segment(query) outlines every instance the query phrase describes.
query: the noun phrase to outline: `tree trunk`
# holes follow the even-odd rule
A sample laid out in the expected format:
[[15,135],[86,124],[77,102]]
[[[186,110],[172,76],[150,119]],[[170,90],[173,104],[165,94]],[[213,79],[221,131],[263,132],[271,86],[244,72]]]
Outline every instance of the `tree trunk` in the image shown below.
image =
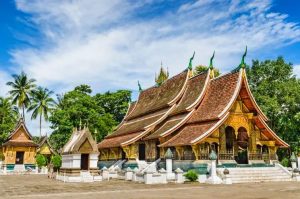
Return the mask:
[[25,105],[24,104],[22,106],[23,116],[24,124],[25,122]]
[[42,134],[41,136],[42,126],[42,114],[40,114],[40,140],[41,138]]

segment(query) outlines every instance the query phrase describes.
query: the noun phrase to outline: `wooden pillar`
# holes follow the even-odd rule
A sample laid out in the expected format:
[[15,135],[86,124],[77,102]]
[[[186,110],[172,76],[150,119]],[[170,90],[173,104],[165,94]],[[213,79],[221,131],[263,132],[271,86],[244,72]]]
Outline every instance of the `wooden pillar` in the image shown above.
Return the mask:
[[256,141],[257,133],[254,126],[252,122],[249,122],[250,131],[249,134],[250,135],[249,142],[249,149],[251,153],[255,153],[257,152]]
[[192,149],[195,156],[195,159],[198,160],[199,160],[199,145],[192,145]]
[[177,146],[179,147],[175,147],[178,157],[179,160],[182,160],[183,156],[183,147]]
[[219,153],[224,153],[222,154],[226,153],[226,138],[225,129],[225,125],[221,125],[219,129],[219,141],[220,145],[219,143],[220,150],[219,148]]

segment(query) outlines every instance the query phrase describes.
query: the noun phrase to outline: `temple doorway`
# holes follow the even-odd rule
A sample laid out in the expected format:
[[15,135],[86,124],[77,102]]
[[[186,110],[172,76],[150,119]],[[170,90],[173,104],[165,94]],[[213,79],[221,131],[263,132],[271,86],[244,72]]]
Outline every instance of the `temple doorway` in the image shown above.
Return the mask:
[[122,150],[122,155],[121,159],[123,160],[126,159],[126,154],[122,149],[121,152]]
[[229,126],[228,127],[227,126],[225,130],[226,142],[226,152],[228,153],[232,153],[233,155],[234,145],[235,139],[235,135],[233,127]]
[[140,143],[139,146],[139,160],[145,160],[145,143]]
[[15,164],[23,164],[24,160],[24,151],[17,151],[16,154],[16,159]]
[[156,160],[160,158],[160,147],[158,145],[161,143],[157,142],[156,143]]
[[248,164],[248,153],[249,137],[247,131],[244,127],[240,127],[238,130],[237,142],[238,148],[238,156],[236,158],[237,163],[240,164]]
[[81,170],[88,170],[89,168],[89,154],[81,154]]

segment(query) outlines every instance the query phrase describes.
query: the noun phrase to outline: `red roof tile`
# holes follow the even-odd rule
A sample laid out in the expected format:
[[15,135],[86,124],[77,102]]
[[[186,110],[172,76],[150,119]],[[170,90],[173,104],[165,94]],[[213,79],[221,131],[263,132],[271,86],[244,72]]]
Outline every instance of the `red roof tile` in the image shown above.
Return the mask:
[[130,133],[140,132],[144,130],[146,126],[150,125],[155,122],[162,117],[165,113],[165,110],[164,112],[158,113],[154,115],[147,116],[139,118],[136,120],[132,120],[128,122],[124,122],[119,128],[110,135],[107,137],[113,137]]
[[179,95],[183,88],[186,82],[188,75],[187,77],[187,72],[183,72],[165,81],[161,86],[157,87],[152,87],[141,92],[135,108],[134,109],[125,119],[125,120],[129,120],[154,111],[170,106],[170,102],[172,101]]
[[159,128],[147,137],[146,136],[145,140],[152,139],[154,139],[160,137],[160,133],[161,134],[169,130],[175,126],[179,123],[185,118],[183,117],[179,117],[181,118],[172,119],[168,120]]
[[28,141],[14,141],[10,140],[1,145],[4,146],[12,146],[27,147],[38,147],[38,144],[37,144],[30,140]]
[[212,80],[208,86],[206,94],[202,102],[192,116],[188,121],[188,123],[192,123],[206,121],[216,119],[218,118],[219,114],[221,114],[230,102],[233,97],[236,90],[237,90],[239,77],[240,73],[238,72],[236,73],[231,73]]
[[209,122],[201,124],[193,124],[185,126],[184,128],[180,130],[178,134],[177,134],[169,140],[159,146],[165,147],[176,146],[188,145],[192,143],[191,142],[203,134],[217,123],[217,121],[212,121],[214,122]]
[[98,144],[98,148],[100,149],[107,148],[120,147],[121,143],[128,141],[131,139],[132,139],[140,134],[140,132],[136,132],[138,133],[133,133],[120,136],[108,138],[106,138],[101,142]]
[[174,115],[180,113],[185,112],[187,108],[197,101],[200,96],[205,88],[204,89],[206,82],[207,84],[209,73],[208,75],[208,71],[205,72],[194,77],[188,80],[187,86],[183,96],[179,102],[175,110],[173,111],[172,111],[171,115]]

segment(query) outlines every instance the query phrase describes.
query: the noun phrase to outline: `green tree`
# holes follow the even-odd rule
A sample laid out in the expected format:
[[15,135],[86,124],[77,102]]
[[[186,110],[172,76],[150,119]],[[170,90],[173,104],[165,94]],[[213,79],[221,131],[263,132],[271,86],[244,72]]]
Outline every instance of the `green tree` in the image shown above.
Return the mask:
[[22,72],[18,75],[16,74],[12,75],[14,81],[7,82],[7,85],[11,87],[11,89],[9,92],[9,93],[12,97],[13,101],[12,102],[18,106],[22,111],[24,120],[25,122],[25,108],[27,108],[30,102],[30,95],[32,91],[32,90],[37,86],[33,83],[37,80],[28,78],[26,73]]
[[115,92],[107,92],[103,94],[96,94],[94,97],[95,101],[96,99],[97,106],[103,108],[105,112],[110,114],[113,115],[114,121],[115,119],[118,123],[121,122],[125,115],[127,111],[129,104],[131,100],[131,91],[125,90],[119,90]]
[[97,102],[93,96],[91,96],[92,90],[84,85],[75,88],[75,89],[59,97],[60,99],[57,106],[52,113],[49,119],[51,123],[51,128],[54,130],[50,137],[50,141],[52,145],[55,149],[60,149],[66,143],[70,136],[72,132],[74,127],[79,129],[81,120],[84,125],[87,125],[92,133],[97,132],[96,137],[98,141],[99,141],[110,132],[117,124],[112,114],[105,112],[105,109],[101,106],[99,106]]
[[[196,66],[194,70],[194,74],[196,75],[208,70],[209,67],[207,66],[201,65],[197,65],[199,66]],[[214,76],[217,77],[221,75],[220,71],[218,69],[214,68],[213,67],[214,72]]]
[[300,120],[300,81],[293,74],[293,67],[291,63],[286,63],[283,57],[279,57],[275,60],[269,60],[263,61],[253,60],[252,67],[247,67],[247,74],[252,92],[257,102],[269,118],[270,120],[269,125],[278,135],[291,145],[292,150],[296,150],[296,144],[300,139],[300,126],[298,124]]
[[54,107],[55,103],[55,102],[51,96],[53,93],[53,91],[50,91],[46,88],[38,87],[38,88],[32,91],[31,105],[29,106],[28,111],[29,112],[33,111],[32,112],[31,119],[35,119],[39,116],[40,137],[41,139],[42,122],[42,118],[46,121],[48,121],[49,114],[52,108]]
[[47,165],[47,160],[44,155],[40,154],[37,154],[36,157],[36,162],[38,166],[38,168],[40,168]]
[[60,168],[62,163],[61,156],[59,155],[55,155],[51,157],[51,162],[53,165],[55,170],[59,169]]
[[0,97],[0,145],[6,140],[10,132],[13,130],[18,118],[18,109],[14,106],[13,106],[10,98],[6,98]]

